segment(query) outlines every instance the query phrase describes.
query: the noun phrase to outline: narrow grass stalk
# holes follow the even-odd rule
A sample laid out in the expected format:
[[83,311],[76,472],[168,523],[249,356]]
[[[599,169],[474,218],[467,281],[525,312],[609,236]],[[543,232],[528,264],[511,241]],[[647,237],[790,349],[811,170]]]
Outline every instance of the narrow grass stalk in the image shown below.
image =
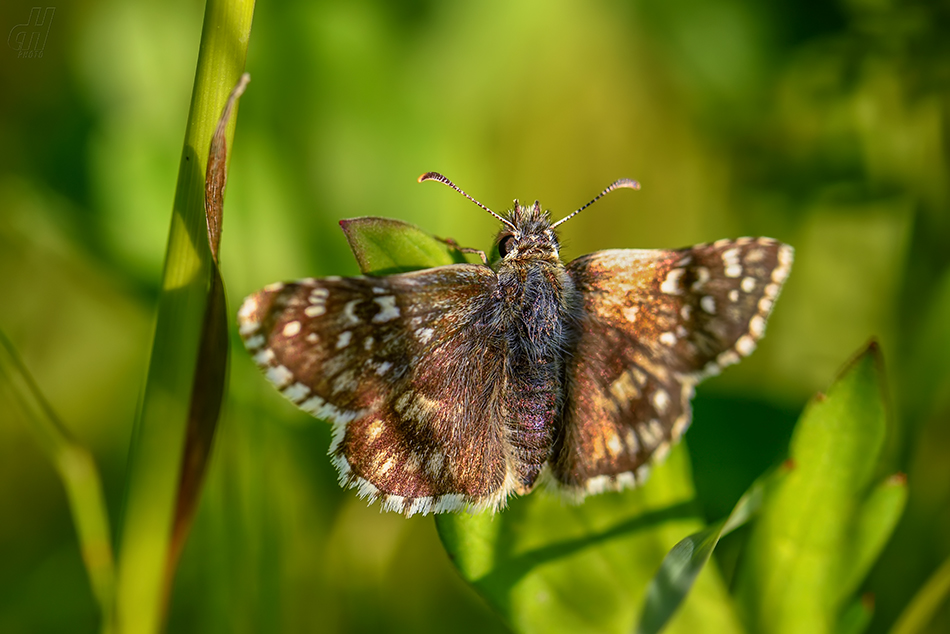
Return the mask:
[[915,596],[898,619],[892,629],[890,634],[916,634],[925,632],[938,612],[950,599],[950,557],[943,562],[943,563],[933,574]]
[[[174,569],[171,545],[193,389],[203,325],[212,286],[212,255],[209,247],[205,211],[205,173],[210,142],[229,93],[243,71],[254,8],[254,0],[209,0],[206,7],[191,106],[180,164],[148,376],[131,443],[119,557],[115,606],[118,631],[124,634],[153,634],[162,630]],[[233,136],[234,122],[228,128],[228,140]]]
[[58,419],[5,335],[0,331],[0,385],[8,385],[12,400],[22,408],[28,428],[33,432],[41,447],[57,471],[65,487],[68,501],[75,524],[80,548],[94,594],[102,613],[102,632],[112,632],[112,604],[114,595],[115,573],[108,516],[100,478],[95,462],[90,452],[76,442]]

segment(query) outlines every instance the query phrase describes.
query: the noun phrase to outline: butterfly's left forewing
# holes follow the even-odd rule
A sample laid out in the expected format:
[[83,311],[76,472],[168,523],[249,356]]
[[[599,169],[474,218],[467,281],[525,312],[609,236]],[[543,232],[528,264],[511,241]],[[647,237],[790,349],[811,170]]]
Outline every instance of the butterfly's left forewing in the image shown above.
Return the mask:
[[580,298],[576,343],[571,360],[566,364],[565,397],[559,435],[550,463],[554,482],[575,497],[636,484],[646,476],[650,463],[662,457],[689,425],[692,392],[696,382],[751,353],[764,331],[766,320],[791,267],[792,248],[768,238],[740,238],[678,250],[615,250],[596,252],[567,264]]
[[496,278],[486,266],[456,265],[379,278],[327,278],[273,285],[247,299],[239,314],[241,336],[263,371],[285,396],[307,412],[335,423],[330,452],[344,485],[359,488],[361,494],[372,499],[381,498],[384,508],[410,514],[501,506],[511,486],[502,437],[500,406],[502,356],[486,314]]

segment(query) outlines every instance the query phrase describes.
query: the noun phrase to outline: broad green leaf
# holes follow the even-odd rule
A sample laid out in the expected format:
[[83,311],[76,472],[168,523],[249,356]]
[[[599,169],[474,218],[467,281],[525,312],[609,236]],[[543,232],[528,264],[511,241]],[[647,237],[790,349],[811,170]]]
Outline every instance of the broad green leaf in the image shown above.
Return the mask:
[[[795,467],[767,499],[752,532],[738,575],[738,597],[754,630],[767,633],[794,632],[822,633],[835,631],[843,607],[849,600],[841,591],[859,584],[867,569],[869,557],[875,554],[893,526],[895,501],[886,492],[887,501],[869,493],[884,440],[886,427],[882,361],[877,345],[873,343],[850,363],[824,396],[819,394],[806,408],[795,429],[791,443],[791,458]],[[876,527],[868,523],[865,511],[890,505],[891,509]]]
[[363,217],[339,221],[363,274],[384,275],[464,262],[464,258],[458,249],[448,242],[440,240],[411,224],[398,220],[376,217]]
[[[175,568],[176,558],[190,514],[189,504],[195,502],[202,469],[186,460],[206,461],[212,426],[192,423],[218,417],[225,373],[218,358],[209,361],[204,354],[227,349],[227,331],[220,318],[226,310],[212,245],[217,227],[210,225],[205,206],[207,160],[212,138],[231,91],[243,71],[254,8],[253,0],[209,0],[206,8],[191,103],[178,176],[147,381],[131,441],[118,562],[115,610],[117,629],[125,634],[151,634],[161,631]],[[233,121],[226,134],[233,136]]]
[[[436,523],[445,548],[461,573],[517,632],[630,632],[642,607],[649,583],[667,552],[685,535],[699,529],[685,448],[679,447],[672,452],[667,463],[655,469],[648,484],[637,490],[589,497],[582,505],[573,506],[544,491],[510,501],[509,508],[495,515],[450,514],[437,516]],[[716,572],[699,577],[694,596],[671,625],[670,631],[695,631],[740,632],[730,600]]]
[[692,588],[697,577],[708,561],[713,551],[721,538],[749,521],[759,510],[767,489],[773,488],[775,483],[789,470],[784,467],[769,473],[754,482],[735,506],[728,517],[680,541],[666,556],[661,567],[650,583],[643,612],[637,630],[638,634],[652,634],[660,632],[668,623]]
[[[656,467],[647,485],[637,490],[589,497],[582,505],[573,506],[542,490],[510,501],[507,509],[496,514],[443,514],[436,516],[436,526],[448,554],[460,572],[516,632],[630,632],[641,607],[648,584],[666,554],[684,536],[700,529],[685,447],[674,448],[666,464]],[[359,219],[342,223],[364,274],[372,274],[446,264],[446,244],[407,223],[386,221],[398,231],[391,247],[384,223]],[[725,588],[714,568],[700,577],[692,597],[673,623],[670,632],[714,631],[726,633],[742,631]]]

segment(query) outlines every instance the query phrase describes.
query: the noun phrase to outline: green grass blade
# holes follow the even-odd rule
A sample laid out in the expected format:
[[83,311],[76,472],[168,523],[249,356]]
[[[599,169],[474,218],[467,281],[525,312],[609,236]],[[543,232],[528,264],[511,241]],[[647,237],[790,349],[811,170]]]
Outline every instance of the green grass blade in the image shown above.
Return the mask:
[[172,532],[178,506],[183,457],[203,329],[209,301],[213,301],[213,265],[205,213],[205,171],[211,139],[228,96],[243,70],[254,7],[253,0],[209,0],[206,7],[191,107],[188,120],[169,235],[164,275],[146,387],[131,443],[119,558],[116,597],[117,628],[124,633],[153,633],[161,630],[173,569]]
[[169,561],[169,570],[174,571],[191,527],[210,457],[212,444],[220,415],[227,385],[229,350],[228,327],[230,319],[218,258],[223,218],[223,202],[228,158],[226,132],[238,99],[243,93],[250,78],[246,72],[232,91],[215,131],[209,154],[205,183],[205,207],[208,231],[208,241],[212,257],[210,285],[200,341],[184,449]]
[[746,491],[727,518],[683,539],[667,554],[659,570],[650,582],[643,611],[637,630],[638,634],[654,634],[660,632],[668,623],[691,590],[696,579],[708,561],[720,539],[749,521],[758,511],[762,504],[767,489],[773,488],[776,480],[786,473],[787,469],[782,468],[759,479]]
[[851,542],[859,531],[856,523],[870,488],[883,444],[886,426],[882,362],[877,346],[873,343],[848,366],[824,396],[819,394],[807,407],[795,429],[791,444],[791,458],[795,467],[767,499],[747,545],[738,575],[738,597],[753,629],[764,633],[807,632],[817,634],[834,631],[847,598],[841,595],[843,585],[856,583],[844,572],[857,565],[866,568],[866,562],[855,562]]
[[937,613],[950,599],[950,558],[947,558],[918,592],[901,615],[891,630],[891,634],[918,634],[924,632]]
[[112,610],[115,586],[115,571],[108,516],[100,477],[94,460],[90,452],[74,441],[43,396],[4,333],[0,330],[0,387],[7,386],[10,398],[23,410],[25,421],[61,478],[65,488],[70,509],[74,520],[83,561],[102,615],[102,633],[112,632]]
[[[443,514],[436,516],[436,525],[445,548],[464,579],[472,585],[516,632],[630,632],[649,582],[666,553],[685,535],[699,528],[685,447],[674,448],[666,464],[656,468],[647,486],[638,490],[592,496],[581,506],[571,506],[543,491],[509,501],[509,508],[497,514]],[[377,274],[449,263],[446,244],[408,223],[359,219],[342,223],[364,274]],[[725,588],[715,571],[700,578],[693,596],[672,625],[674,631],[693,632],[701,628],[724,633],[741,631]]]

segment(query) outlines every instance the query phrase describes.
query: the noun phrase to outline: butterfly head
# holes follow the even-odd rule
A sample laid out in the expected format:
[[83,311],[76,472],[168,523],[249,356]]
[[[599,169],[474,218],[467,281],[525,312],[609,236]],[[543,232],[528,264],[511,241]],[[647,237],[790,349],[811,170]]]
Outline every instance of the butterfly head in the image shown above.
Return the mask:
[[539,202],[535,201],[533,205],[522,205],[515,199],[514,206],[496,239],[499,255],[505,260],[528,258],[558,259],[559,243],[556,233],[552,227],[548,212],[542,210]]

